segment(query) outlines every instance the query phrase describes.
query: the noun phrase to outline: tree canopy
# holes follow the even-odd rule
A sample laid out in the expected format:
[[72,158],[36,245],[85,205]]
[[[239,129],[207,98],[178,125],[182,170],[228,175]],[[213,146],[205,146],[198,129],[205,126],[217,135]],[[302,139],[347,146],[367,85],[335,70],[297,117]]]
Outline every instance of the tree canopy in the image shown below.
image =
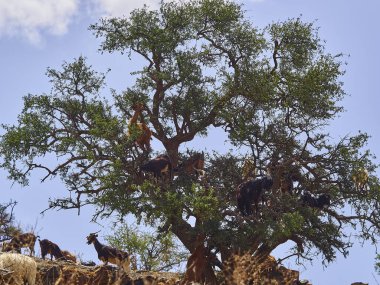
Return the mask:
[[[140,57],[143,63],[133,74],[136,79],[133,85],[119,93],[112,89],[112,99],[106,100],[104,93],[106,74],[95,72],[84,56],[64,63],[60,69],[48,68],[47,75],[52,85],[50,93],[24,96],[24,106],[16,125],[3,125],[5,132],[0,143],[1,167],[8,171],[10,179],[27,186],[29,177],[38,170],[45,172],[42,181],[58,176],[67,187],[68,197],[50,201],[50,208],[77,208],[89,204],[96,206],[95,218],[115,213],[124,216],[129,214],[163,232],[172,231],[189,251],[194,250],[196,238],[201,233],[207,237],[207,244],[213,254],[220,253],[222,261],[238,251],[248,251],[257,256],[267,256],[275,248],[288,241],[294,241],[294,254],[309,259],[313,253],[320,253],[326,261],[332,261],[338,251],[346,255],[352,243],[347,230],[354,229],[358,237],[374,242],[378,241],[380,226],[379,204],[380,198],[379,181],[375,174],[374,157],[366,147],[369,136],[362,132],[339,139],[326,132],[326,126],[344,110],[340,103],[345,95],[342,82],[344,64],[342,55],[328,53],[314,23],[308,23],[299,18],[274,23],[259,29],[246,17],[242,6],[228,0],[199,0],[186,3],[164,2],[156,12],[145,8],[135,10],[126,18],[104,18],[89,28],[101,40],[100,51],[133,58]],[[138,149],[134,144],[136,134],[128,135],[128,120],[132,117],[135,104],[145,104],[140,119],[151,129],[153,138],[159,140],[175,167],[186,156],[183,145],[198,136],[207,138],[211,128],[220,128],[235,148],[226,154],[206,153],[206,176],[200,180],[188,175],[180,175],[168,182],[142,178],[138,168],[156,153]],[[251,160],[258,176],[268,174],[268,169],[277,174],[294,172],[297,176],[292,193],[280,193],[280,184],[275,183],[267,195],[267,205],[260,205],[260,214],[242,217],[236,206],[236,188],[242,181],[244,161]],[[306,191],[316,195],[328,193],[332,204],[320,210],[300,204],[300,196]],[[355,178],[362,169],[369,174],[360,188]],[[48,157],[56,158],[53,163]]]

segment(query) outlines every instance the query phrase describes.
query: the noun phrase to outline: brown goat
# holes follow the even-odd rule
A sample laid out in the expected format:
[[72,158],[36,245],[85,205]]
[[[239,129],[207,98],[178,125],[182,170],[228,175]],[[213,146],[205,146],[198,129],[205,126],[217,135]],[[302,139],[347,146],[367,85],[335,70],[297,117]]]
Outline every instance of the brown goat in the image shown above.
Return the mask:
[[252,159],[247,158],[246,160],[245,158],[242,168],[242,177],[243,181],[249,180],[249,179],[257,177],[256,176],[256,168],[254,160]]
[[32,233],[25,233],[23,234],[19,234],[12,237],[11,241],[7,243],[3,243],[2,250],[4,252],[15,251],[19,253],[21,253],[21,248],[27,247],[30,251],[30,256],[34,255],[35,251],[34,250],[35,242],[37,237]]
[[352,178],[357,190],[361,190],[361,191],[365,190],[367,184],[369,179],[369,174],[367,170],[365,168],[361,167],[354,171],[353,170]]
[[71,261],[75,263],[77,262],[76,256],[72,254],[68,251],[67,250],[63,250],[61,251],[63,255],[65,260]]
[[278,192],[282,194],[287,193],[291,194],[293,190],[293,185],[296,181],[300,182],[302,176],[298,165],[292,165],[293,161],[294,160],[290,160],[282,162],[273,162],[268,166],[267,171],[269,175],[273,178],[273,184],[272,188],[274,192]]
[[93,243],[96,250],[98,254],[98,258],[105,263],[103,264],[107,266],[108,262],[109,262],[118,266],[118,267],[123,269],[126,274],[130,274],[130,257],[128,253],[122,251],[112,247],[104,245],[99,242],[97,238],[98,235],[95,233],[90,233],[90,234],[87,238],[87,244],[89,244]]
[[173,171],[179,172],[183,172],[189,175],[195,174],[198,177],[203,177],[205,174],[204,167],[205,161],[204,156],[204,152],[200,153],[197,153],[193,155],[178,165],[178,167]]
[[143,122],[138,123],[137,121],[139,116],[141,116],[144,106],[143,104],[136,104],[133,106],[133,110],[135,111],[128,124],[128,134],[129,138],[133,133],[135,131],[139,132],[137,138],[136,136],[135,143],[144,151],[149,151],[150,149],[150,142],[152,134],[151,130],[149,129],[147,125]]
[[217,284],[216,277],[213,271],[207,271],[207,266],[210,260],[209,256],[210,252],[204,245],[205,235],[199,234],[196,240],[196,246],[194,250],[188,259],[186,266],[186,271],[184,276],[180,284],[183,285],[192,284],[192,282],[196,283],[205,284],[213,284],[211,285]]
[[50,255],[51,261],[54,255],[55,259],[61,259],[66,260],[66,259],[58,245],[46,239],[42,239],[44,240],[39,240],[39,242],[41,250],[41,256],[43,260],[47,254],[51,254]]

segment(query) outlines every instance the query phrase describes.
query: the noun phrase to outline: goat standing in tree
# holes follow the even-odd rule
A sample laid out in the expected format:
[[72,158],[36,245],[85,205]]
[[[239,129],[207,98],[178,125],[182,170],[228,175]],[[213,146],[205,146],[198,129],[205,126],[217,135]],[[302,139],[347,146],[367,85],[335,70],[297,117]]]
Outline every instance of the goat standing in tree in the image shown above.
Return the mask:
[[204,166],[205,162],[204,156],[204,152],[200,153],[197,153],[193,155],[192,156],[181,163],[173,170],[176,172],[181,172],[185,173],[189,175],[195,174],[197,178],[200,177],[202,178],[205,174]]
[[252,214],[252,202],[255,206],[256,213],[258,213],[258,205],[259,201],[263,199],[263,195],[265,191],[270,189],[273,184],[273,180],[270,176],[262,177],[246,181],[242,183],[238,186],[237,193],[237,204],[238,208],[243,216],[247,216]]
[[135,143],[144,151],[149,151],[150,149],[150,142],[152,134],[151,130],[148,127],[143,121],[139,123],[137,122],[138,118],[142,115],[142,112],[144,108],[144,104],[138,103],[140,104],[135,104],[133,107],[134,113],[130,120],[129,119],[128,128],[128,134],[129,138],[134,132],[138,132],[137,136],[135,139]]
[[172,178],[172,165],[170,159],[168,155],[158,155],[157,157],[140,166],[139,176],[143,172],[152,172],[155,178],[158,179],[162,177],[162,175],[170,174],[169,175],[169,180],[173,179]]
[[305,206],[309,206],[309,207],[322,209],[330,205],[330,195],[326,193],[323,193],[316,197],[312,196],[309,192],[305,192],[301,197],[300,199],[301,203]]
[[356,189],[361,191],[365,190],[369,179],[369,174],[367,170],[362,167],[359,168],[353,172],[352,177],[352,179],[356,187]]
[[247,158],[246,160],[245,158],[242,168],[242,179],[245,181],[253,178],[256,177],[256,168],[254,160],[252,159]]
[[273,191],[278,193],[285,194],[285,193],[292,194],[293,188],[293,182],[300,182],[301,176],[300,169],[298,165],[294,163],[295,159],[290,159],[288,160],[279,162],[277,161],[272,161],[267,169],[268,174],[272,177],[273,181],[273,185],[272,187]]
[[130,274],[130,257],[128,253],[122,251],[109,246],[104,245],[99,242],[97,238],[98,237],[97,233],[90,233],[87,237],[87,244],[89,244],[93,243],[96,250],[98,254],[98,258],[105,263],[103,264],[107,266],[108,262],[109,262],[118,266],[118,267],[123,269],[126,274]]

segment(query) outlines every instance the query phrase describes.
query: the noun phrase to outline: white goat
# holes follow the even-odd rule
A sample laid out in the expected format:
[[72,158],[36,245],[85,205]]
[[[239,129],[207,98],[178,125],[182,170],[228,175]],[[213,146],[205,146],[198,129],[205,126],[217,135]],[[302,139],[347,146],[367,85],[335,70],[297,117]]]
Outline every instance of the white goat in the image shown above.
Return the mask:
[[37,272],[37,265],[33,258],[21,254],[15,253],[4,253],[0,255],[0,271],[6,272],[6,276],[0,276],[0,280],[3,281],[8,280],[9,283],[4,284],[20,285],[24,285],[26,280],[29,285],[35,285],[35,281]]

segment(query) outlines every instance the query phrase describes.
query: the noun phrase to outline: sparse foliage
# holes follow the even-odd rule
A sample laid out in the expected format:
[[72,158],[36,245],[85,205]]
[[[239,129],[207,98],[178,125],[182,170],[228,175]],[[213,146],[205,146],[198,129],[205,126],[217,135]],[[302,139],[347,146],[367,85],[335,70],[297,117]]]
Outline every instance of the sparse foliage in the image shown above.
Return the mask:
[[15,224],[15,219],[13,211],[17,203],[16,201],[10,201],[10,202],[2,204],[0,204],[0,242],[11,239],[11,237],[18,233],[21,233],[20,227]]
[[132,255],[136,257],[136,265],[138,270],[157,271],[169,271],[174,269],[178,269],[182,262],[186,261],[187,253],[184,249],[179,246],[178,241],[176,242],[172,233],[159,234],[146,232],[143,232],[134,226],[123,225],[115,229],[113,233],[105,237],[110,244],[115,247],[124,250]]

